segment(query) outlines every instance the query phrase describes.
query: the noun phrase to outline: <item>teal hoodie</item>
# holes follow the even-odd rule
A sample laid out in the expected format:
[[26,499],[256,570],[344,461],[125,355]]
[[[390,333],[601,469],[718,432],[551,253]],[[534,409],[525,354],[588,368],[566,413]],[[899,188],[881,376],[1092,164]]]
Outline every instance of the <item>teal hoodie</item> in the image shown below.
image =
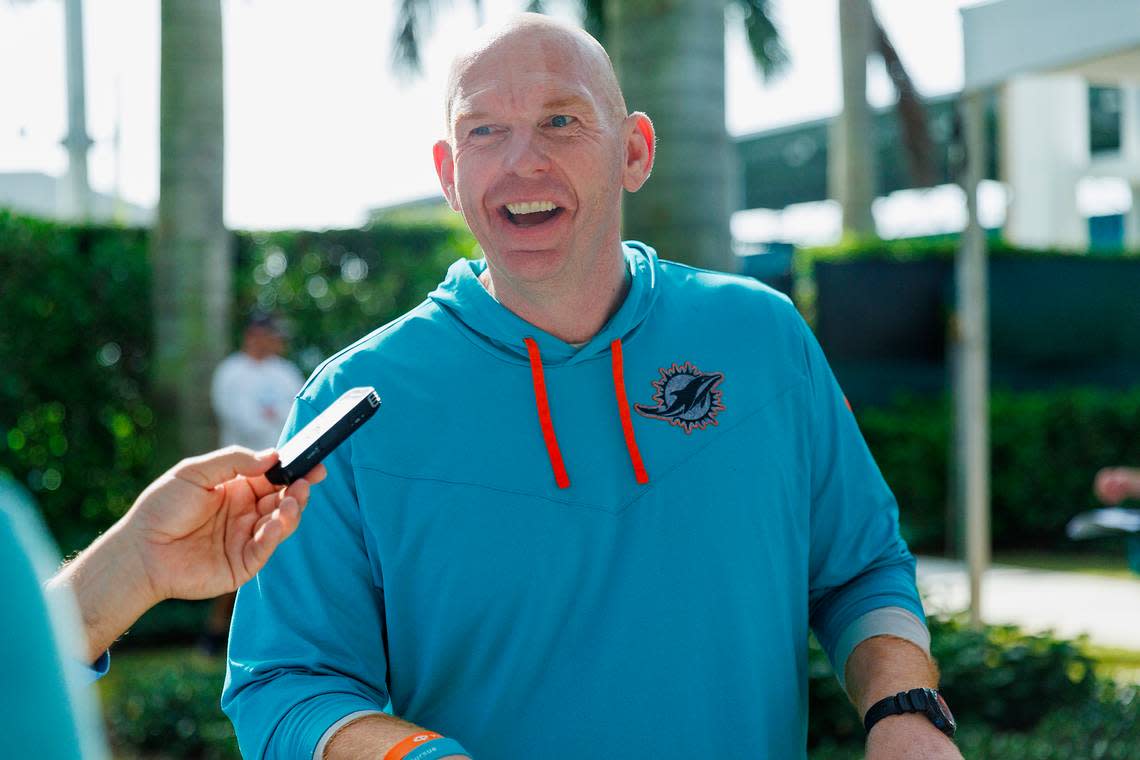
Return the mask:
[[238,595],[223,702],[246,757],[310,758],[348,717],[383,709],[460,741],[477,760],[724,757],[797,758],[805,755],[809,625],[839,669],[860,639],[887,632],[927,645],[911,555],[898,534],[897,509],[813,336],[787,299],[753,280],[660,261],[648,245],[626,243],[630,290],[619,310],[593,339],[579,349],[531,325],[497,303],[476,279],[486,262],[458,260],[426,302],[324,362],[299,394],[284,439],[351,387],[372,384],[384,400],[380,413],[327,459],[329,478],[314,489],[299,530]]

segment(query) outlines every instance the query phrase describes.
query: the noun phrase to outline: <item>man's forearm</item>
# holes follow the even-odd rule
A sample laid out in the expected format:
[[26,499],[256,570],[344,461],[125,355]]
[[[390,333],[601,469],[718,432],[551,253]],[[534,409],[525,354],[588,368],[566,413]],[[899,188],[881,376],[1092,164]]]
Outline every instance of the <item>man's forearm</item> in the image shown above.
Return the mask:
[[[876,636],[861,642],[852,652],[846,663],[846,683],[849,696],[862,719],[871,706],[882,699],[915,688],[938,688],[938,667],[919,646],[907,640],[891,636]],[[906,714],[887,717],[876,723],[867,739],[867,760],[901,760],[905,758],[962,758],[953,743],[922,715]]]
[[[347,724],[336,733],[325,747],[324,760],[379,760],[393,747],[407,737],[422,731],[428,730],[398,718],[385,714],[371,714]],[[448,760],[452,758],[463,760],[463,756],[448,755],[438,760]]]
[[937,666],[919,646],[907,640],[892,636],[875,636],[860,643],[851,653],[846,663],[846,683],[849,696],[862,717],[873,704],[886,697],[914,688],[937,688],[939,676]]

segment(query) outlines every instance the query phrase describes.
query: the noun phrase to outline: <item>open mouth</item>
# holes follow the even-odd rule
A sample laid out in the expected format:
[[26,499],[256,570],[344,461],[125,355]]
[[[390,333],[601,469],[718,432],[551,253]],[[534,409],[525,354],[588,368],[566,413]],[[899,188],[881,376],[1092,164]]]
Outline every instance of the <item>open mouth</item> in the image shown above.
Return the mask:
[[501,212],[510,223],[516,226],[526,228],[538,226],[552,220],[561,214],[564,209],[549,201],[509,203],[501,207]]

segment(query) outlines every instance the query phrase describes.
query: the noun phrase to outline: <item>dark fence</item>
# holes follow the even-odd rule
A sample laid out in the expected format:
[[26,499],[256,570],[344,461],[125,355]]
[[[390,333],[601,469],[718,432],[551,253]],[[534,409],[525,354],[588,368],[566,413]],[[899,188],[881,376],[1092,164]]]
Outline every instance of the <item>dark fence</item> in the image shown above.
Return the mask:
[[[1140,382],[1140,257],[1007,254],[992,257],[989,264],[991,377],[995,386],[1018,390],[1038,390],[1068,386],[1131,387]],[[945,257],[904,260],[865,258],[814,264],[816,288],[816,332],[847,395],[854,404],[883,405],[901,393],[939,393],[948,389],[950,332],[954,297],[953,262]]]

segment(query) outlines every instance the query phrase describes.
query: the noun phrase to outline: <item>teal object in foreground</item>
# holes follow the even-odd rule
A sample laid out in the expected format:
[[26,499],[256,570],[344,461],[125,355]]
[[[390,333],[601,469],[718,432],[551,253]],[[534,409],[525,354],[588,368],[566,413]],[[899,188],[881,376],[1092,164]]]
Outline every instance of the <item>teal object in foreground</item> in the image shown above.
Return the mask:
[[4,590],[4,602],[0,610],[0,649],[6,656],[0,698],[0,753],[5,757],[98,760],[107,756],[93,695],[84,680],[84,669],[79,664],[76,637],[82,634],[73,600],[58,592],[46,598],[41,587],[58,565],[58,556],[29,498],[12,482],[0,477],[0,582]]
[[461,742],[477,760],[579,760],[633,747],[638,757],[765,757],[786,760],[805,756],[809,626],[840,671],[852,647],[876,629],[866,621],[887,609],[923,628],[912,557],[898,534],[897,510],[813,335],[787,299],[755,281],[660,261],[647,245],[625,244],[631,284],[623,305],[597,335],[580,349],[543,332],[499,305],[476,280],[486,263],[459,260],[425,303],[328,360],[303,388],[283,437],[288,438],[351,386],[373,385],[384,399],[384,411],[325,460],[329,478],[314,488],[300,528],[238,596],[230,642],[230,666],[223,700],[246,758],[310,758],[332,725],[351,715],[384,709]]

